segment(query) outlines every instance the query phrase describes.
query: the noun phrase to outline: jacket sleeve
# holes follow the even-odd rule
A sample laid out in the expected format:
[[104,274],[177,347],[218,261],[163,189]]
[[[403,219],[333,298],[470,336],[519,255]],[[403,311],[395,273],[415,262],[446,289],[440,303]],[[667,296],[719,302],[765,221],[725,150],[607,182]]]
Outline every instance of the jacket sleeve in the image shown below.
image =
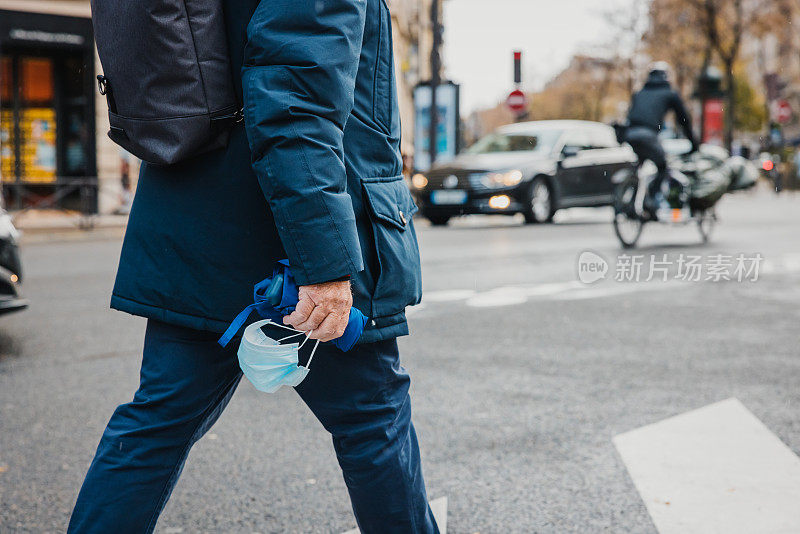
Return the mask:
[[677,124],[682,128],[687,139],[695,146],[696,142],[692,126],[692,119],[680,96],[677,92],[673,92],[672,97],[671,108],[675,111]]
[[367,0],[261,0],[248,24],[242,76],[245,126],[252,155],[252,164],[263,192],[271,208],[280,237],[299,285],[319,283],[355,274],[363,269],[363,265],[351,199],[347,192],[343,148],[343,128],[353,106],[355,81],[361,50]]

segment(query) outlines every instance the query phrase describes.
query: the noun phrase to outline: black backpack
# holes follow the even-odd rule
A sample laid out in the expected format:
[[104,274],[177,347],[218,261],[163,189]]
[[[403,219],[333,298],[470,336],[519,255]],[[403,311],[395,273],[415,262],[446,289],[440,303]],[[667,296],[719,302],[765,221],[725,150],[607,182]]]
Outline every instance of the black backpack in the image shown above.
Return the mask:
[[231,125],[241,119],[242,113],[234,91],[221,0],[91,0],[92,18],[97,48],[104,74],[97,77],[100,91],[107,98],[110,126],[109,137],[132,154],[147,162],[160,165],[173,164],[197,154],[226,146]]

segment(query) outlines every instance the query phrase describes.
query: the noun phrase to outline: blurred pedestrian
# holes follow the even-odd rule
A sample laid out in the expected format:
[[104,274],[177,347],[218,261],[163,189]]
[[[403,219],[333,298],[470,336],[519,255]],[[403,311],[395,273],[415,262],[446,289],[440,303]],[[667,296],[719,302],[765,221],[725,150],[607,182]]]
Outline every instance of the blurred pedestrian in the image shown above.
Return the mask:
[[120,198],[120,204],[115,211],[116,214],[125,215],[129,215],[133,199],[133,190],[130,175],[130,154],[125,150],[120,148],[120,183],[121,187]]
[[628,128],[624,138],[636,152],[640,164],[649,159],[656,165],[658,173],[648,188],[645,206],[651,216],[655,218],[655,194],[660,190],[662,182],[668,175],[668,165],[665,152],[661,145],[658,137],[663,128],[667,113],[671,111],[675,112],[677,125],[682,129],[687,139],[691,142],[692,152],[698,151],[698,143],[695,138],[689,113],[679,94],[671,86],[669,79],[669,65],[664,62],[656,62],[651,66],[647,81],[642,89],[634,95],[628,113]]
[[[118,407],[108,423],[75,505],[68,532],[93,533],[151,533],[182,471],[189,449],[215,424],[242,377],[234,342],[225,350],[216,341],[237,313],[253,301],[253,285],[272,274],[275,263],[288,257],[301,300],[284,322],[324,342],[340,336],[353,304],[371,318],[358,346],[346,353],[325,342],[318,348],[311,373],[295,389],[331,436],[359,527],[363,533],[438,533],[427,499],[416,434],[411,419],[408,375],[400,364],[396,337],[409,334],[404,309],[421,299],[420,260],[412,218],[415,209],[401,172],[399,117],[394,85],[390,14],[384,0],[225,0],[224,17],[235,88],[244,109],[244,124],[234,125],[228,146],[168,166],[142,165],[110,306],[147,319],[140,385],[132,401]],[[270,463],[269,448],[250,461]],[[282,428],[273,428],[273,446],[280,446]]]

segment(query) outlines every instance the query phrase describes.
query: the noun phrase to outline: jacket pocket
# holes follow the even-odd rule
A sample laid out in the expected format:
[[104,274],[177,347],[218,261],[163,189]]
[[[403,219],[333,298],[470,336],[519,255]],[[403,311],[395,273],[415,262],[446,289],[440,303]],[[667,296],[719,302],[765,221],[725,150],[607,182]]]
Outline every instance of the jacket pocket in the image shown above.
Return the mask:
[[386,132],[390,132],[392,127],[392,116],[394,104],[393,77],[393,53],[391,15],[388,8],[383,0],[378,0],[379,17],[378,42],[377,48],[373,94],[373,119],[384,128]]
[[422,293],[420,260],[418,244],[411,217],[418,210],[401,175],[387,178],[371,178],[362,180],[364,195],[368,208],[371,221],[378,265],[375,287],[372,297],[372,317],[383,317],[393,315],[403,311],[406,306],[420,303]]

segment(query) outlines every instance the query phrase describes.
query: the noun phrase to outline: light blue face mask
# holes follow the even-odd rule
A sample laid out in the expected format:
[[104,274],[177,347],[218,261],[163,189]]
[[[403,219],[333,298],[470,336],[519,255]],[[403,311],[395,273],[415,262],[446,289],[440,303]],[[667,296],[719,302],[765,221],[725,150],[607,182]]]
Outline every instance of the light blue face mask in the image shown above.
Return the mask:
[[[319,344],[318,339],[305,366],[299,366],[298,351],[308,340],[311,332],[306,333],[278,324],[268,319],[252,323],[244,331],[238,351],[238,357],[241,369],[246,377],[256,389],[268,393],[273,393],[284,385],[292,387],[296,386],[302,382],[308,374],[311,361]],[[277,340],[268,337],[261,328],[267,325],[290,330],[296,333]],[[301,343],[292,343],[282,344],[280,342],[303,335],[307,338]]]

